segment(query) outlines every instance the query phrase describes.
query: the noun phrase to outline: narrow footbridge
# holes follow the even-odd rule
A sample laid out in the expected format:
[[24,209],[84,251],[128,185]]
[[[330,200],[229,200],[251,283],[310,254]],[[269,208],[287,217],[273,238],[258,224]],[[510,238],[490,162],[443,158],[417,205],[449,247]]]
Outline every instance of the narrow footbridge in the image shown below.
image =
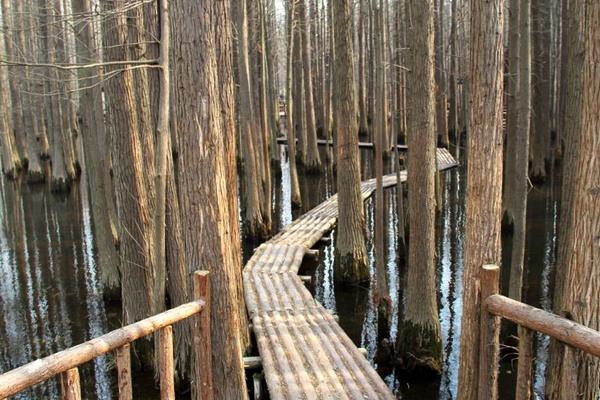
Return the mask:
[[[336,194],[328,199],[287,226],[277,235],[257,248],[245,267],[243,272],[246,304],[251,318],[270,396],[274,399],[390,399],[395,398],[385,383],[328,311],[313,298],[297,274],[305,254],[336,224],[338,212]],[[458,164],[446,149],[437,149],[438,170],[446,170]],[[361,183],[362,197],[364,201],[374,193],[376,185],[375,178]],[[383,187],[389,187],[398,183],[396,174],[383,176]],[[401,182],[406,180],[406,170],[400,173]]]

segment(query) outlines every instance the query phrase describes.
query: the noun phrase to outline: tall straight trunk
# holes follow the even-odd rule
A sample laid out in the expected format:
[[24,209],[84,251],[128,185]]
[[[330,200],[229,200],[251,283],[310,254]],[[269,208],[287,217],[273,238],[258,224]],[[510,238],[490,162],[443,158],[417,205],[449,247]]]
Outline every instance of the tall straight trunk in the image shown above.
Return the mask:
[[306,106],[304,86],[303,82],[304,80],[302,40],[301,30],[300,26],[301,20],[300,12],[301,8],[299,3],[294,7],[293,26],[295,30],[293,37],[295,41],[293,48],[293,64],[294,68],[293,73],[295,77],[294,82],[294,104],[296,105],[295,120],[295,136],[298,140],[297,156],[297,162],[302,166],[306,165],[307,157],[307,150],[306,113]]
[[531,113],[530,109],[531,105],[531,7],[530,0],[522,0],[520,6],[520,43],[519,50],[520,54],[519,61],[519,88],[517,93],[518,105],[518,114],[517,135],[515,145],[515,151],[514,190],[514,229],[511,262],[509,296],[520,302],[523,282],[526,229],[528,176],[529,153],[529,142]]
[[447,111],[446,80],[445,82],[445,60],[444,25],[444,20],[443,16],[444,12],[443,4],[443,0],[437,0],[436,3],[437,10],[436,15],[435,39],[436,69],[436,114],[437,140],[440,145],[445,147],[449,146]]
[[[388,290],[386,271],[386,264],[384,246],[384,227],[385,223],[384,218],[383,169],[383,160],[385,144],[384,136],[387,117],[383,112],[376,116],[374,133],[375,135],[375,164],[376,186],[375,225],[375,255],[376,269],[375,288],[373,296],[373,300],[378,309],[380,328],[389,317],[389,308],[390,300]],[[382,87],[385,83],[384,64],[384,40],[376,40],[376,47],[378,58],[377,62],[379,63],[376,78],[376,82],[378,89],[378,95],[375,99],[375,109],[383,109],[386,100],[384,96],[385,92]],[[376,19],[376,31],[382,33],[383,9],[382,1],[378,0],[377,14]]]
[[[12,106],[9,77],[9,68],[5,65],[0,65],[0,108],[1,112],[0,119],[0,144],[2,148],[2,172],[10,179],[16,179],[21,168],[21,160],[18,152],[13,133]],[[0,55],[5,59],[7,59],[5,33],[7,31],[4,27],[0,33]]]
[[244,207],[246,222],[246,232],[248,236],[258,239],[266,237],[268,232],[261,210],[260,197],[261,186],[259,172],[259,165],[256,155],[254,139],[254,105],[252,99],[249,62],[247,5],[244,0],[237,11],[238,46],[237,53],[237,65],[239,80],[239,129],[241,129],[243,158],[244,162],[243,170],[244,178]]
[[[60,112],[60,121],[61,127],[58,133],[61,137],[61,145],[64,161],[64,167],[68,180],[72,181],[76,179],[80,168],[78,163],[74,144],[77,134],[77,126],[76,115],[72,95],[72,80],[71,71],[58,71],[59,80],[58,85],[59,92]],[[62,0],[54,0],[53,4],[54,20],[54,24],[56,59],[58,63],[69,63],[69,50],[68,35],[66,29],[66,23],[68,19],[68,11],[63,9],[62,4]]]
[[306,0],[300,0],[297,9],[299,18],[298,23],[299,27],[302,57],[303,81],[303,91],[305,103],[306,137],[306,167],[309,172],[318,172],[322,167],[317,144],[314,101],[313,94],[312,73],[310,41],[310,22],[307,13]]
[[[36,140],[39,135],[39,126],[37,109],[34,104],[35,104],[31,79],[31,68],[22,66],[19,70],[19,75],[20,91],[24,91],[22,101],[24,112],[24,126],[27,143],[27,157],[28,161],[27,170],[27,182],[31,184],[44,182],[45,178],[45,173],[40,162],[38,151],[38,145]],[[25,55],[31,58],[35,48],[32,46],[33,38],[34,33],[29,31],[28,21],[25,12],[25,3],[20,1],[15,3],[14,12],[14,24],[16,28],[15,37],[15,42],[17,49],[21,49],[17,61],[25,61]],[[27,12],[32,13],[31,7],[27,7]]]
[[277,33],[277,29],[275,20],[276,18],[274,0],[266,0],[265,10],[267,66],[268,82],[267,81],[269,115],[271,130],[271,140],[270,144],[271,150],[271,162],[275,164],[279,164],[280,156],[279,146],[277,143],[277,138],[280,133],[280,123],[279,110],[276,106],[279,97],[278,68],[279,63],[277,55],[278,53],[277,49],[280,38]]
[[242,358],[242,322],[240,318],[240,308],[245,308],[243,300],[237,296],[241,276],[239,268],[231,258],[233,246],[237,252],[241,252],[239,241],[233,243],[229,234],[231,215],[238,210],[231,210],[228,197],[235,194],[228,191],[228,171],[234,168],[232,155],[226,152],[233,150],[225,138],[226,125],[222,115],[224,108],[220,100],[221,92],[226,89],[232,97],[233,85],[221,86],[223,72],[228,75],[232,71],[223,71],[224,65],[217,64],[224,43],[215,39],[216,32],[223,32],[231,21],[225,7],[217,7],[214,2],[207,0],[175,0],[171,9],[172,23],[173,105],[173,118],[179,137],[181,151],[178,161],[177,178],[182,214],[182,231],[186,233],[184,237],[185,257],[190,268],[202,267],[210,271],[212,297],[211,306],[212,367],[215,398],[238,399],[247,399]]
[[469,160],[467,175],[466,228],[463,281],[470,283],[464,287],[461,338],[461,347],[458,392],[457,398],[471,400],[477,399],[478,388],[480,323],[479,273],[483,264],[493,264],[500,265],[501,255],[500,237],[501,231],[502,141],[503,68],[504,64],[503,49],[504,1],[488,2],[471,0],[470,96],[471,108],[468,126],[468,137],[467,152]]
[[[79,79],[91,88],[80,91],[81,115],[81,129],[86,166],[86,171],[91,194],[90,198],[98,256],[98,261],[101,281],[105,289],[112,290],[119,287],[118,259],[113,232],[109,204],[113,200],[106,194],[113,191],[112,186],[107,186],[111,178],[102,176],[109,173],[109,167],[99,143],[99,137],[105,136],[104,111],[101,103],[100,68],[83,68],[78,71]],[[78,60],[80,64],[101,62],[97,40],[92,20],[83,20],[75,26]],[[72,0],[72,7],[74,14],[92,14],[92,5],[91,0]]]
[[398,141],[404,144],[406,143],[406,105],[405,82],[405,73],[403,52],[405,47],[405,27],[404,4],[403,0],[399,0],[396,6],[396,14],[395,18],[396,24],[396,48],[395,63],[396,97],[397,110],[396,112]]
[[[22,17],[27,20],[24,22],[28,27],[26,37],[30,58],[34,62],[40,62],[43,60],[42,51],[43,46],[39,38],[44,33],[44,28],[37,29],[38,7],[37,0],[27,0],[27,13]],[[37,117],[31,122],[37,124],[34,130],[36,135],[35,139],[37,143],[34,149],[41,159],[49,159],[49,145],[46,128],[46,123],[43,111],[35,116]],[[32,93],[39,93],[41,94],[46,92],[45,79],[39,79],[35,81],[28,80],[27,83],[30,87]],[[32,110],[44,110],[44,104],[46,100],[41,96],[31,95],[32,105]],[[37,72],[42,77],[44,69],[38,69]]]
[[358,54],[359,58],[358,63],[358,89],[359,111],[359,134],[364,135],[366,134],[368,127],[367,115],[366,70],[365,52],[367,51],[366,44],[367,40],[366,39],[365,20],[368,16],[367,11],[367,7],[366,3],[370,0],[360,0],[359,4],[358,41]]
[[408,0],[406,4],[406,13],[412,17],[407,29],[407,39],[409,49],[407,53],[407,95],[408,103],[407,112],[408,134],[408,183],[409,227],[410,231],[408,269],[406,278],[404,315],[399,327],[397,342],[400,367],[412,371],[425,370],[440,374],[442,357],[440,326],[437,308],[436,280],[435,231],[435,188],[436,152],[435,102],[434,48],[434,0]]
[[[20,158],[23,164],[27,165],[29,152],[27,139],[24,124],[24,115],[22,98],[21,94],[22,72],[23,67],[16,66],[8,67],[8,72],[10,76],[9,83],[11,98],[12,128],[12,133],[14,136],[17,149]],[[5,44],[5,58],[15,62],[18,58],[16,53],[23,52],[23,46],[15,48],[15,25],[13,17],[18,17],[12,9],[10,0],[2,0],[3,33]]]
[[452,137],[457,145],[459,133],[458,116],[458,100],[459,102],[458,83],[457,81],[459,72],[458,69],[458,32],[457,27],[458,13],[457,6],[458,0],[452,0],[452,16],[450,38],[450,56],[449,93],[449,131],[452,132]]
[[[147,181],[144,175],[145,168],[142,145],[139,135],[139,130],[133,71],[128,66],[124,70],[107,81],[105,86],[110,115],[114,125],[114,135],[112,139],[113,167],[118,216],[118,226],[120,242],[119,252],[120,256],[121,292],[123,312],[123,324],[129,324],[153,314],[154,292],[154,269],[152,253],[153,249],[151,225],[152,221],[152,210],[148,207]],[[103,29],[107,60],[125,60],[129,59],[126,15],[120,12],[104,21]],[[125,0],[117,0],[113,6],[120,7],[125,6]],[[112,5],[107,4],[105,12],[112,11]],[[113,71],[115,67],[106,69],[107,75]]]
[[[63,114],[64,110],[64,103],[61,98],[62,96],[62,83],[61,75],[57,69],[49,67],[47,69],[49,100],[47,106],[49,111],[48,118],[51,122],[48,129],[52,136],[51,150],[52,168],[52,179],[51,186],[53,192],[62,192],[70,190],[70,180],[67,175],[66,166],[68,162],[65,155],[69,153],[67,146],[69,146],[68,140],[69,136],[65,131]],[[59,19],[55,5],[40,0],[39,10],[44,14],[40,16],[40,24],[46,24],[45,35],[45,61],[49,64],[55,64],[60,61],[58,51],[59,43],[57,43],[58,31],[60,27],[57,22]]]
[[[335,45],[334,41],[335,29],[333,23],[333,4],[329,0],[328,5],[327,19],[328,17],[328,36],[329,40],[328,63],[329,64],[327,86],[327,95],[326,99],[327,107],[327,117],[326,122],[328,127],[327,130],[327,140],[333,142],[334,148],[337,144],[337,136],[335,126],[334,113],[333,109],[334,83],[333,79],[335,75]],[[332,167],[335,168],[337,161],[337,151],[333,148]]]
[[[578,138],[569,140],[564,159],[565,166],[578,178],[567,184],[567,190],[563,189],[562,199],[569,205],[561,211],[561,223],[566,225],[559,233],[559,248],[557,266],[561,272],[556,278],[555,312],[595,330],[600,330],[600,300],[597,294],[600,289],[600,247],[598,241],[600,234],[600,197],[597,192],[600,185],[600,167],[598,157],[600,146],[598,135],[600,127],[600,82],[598,78],[600,71],[600,3],[590,1],[569,3],[570,24],[579,21],[581,45],[577,45],[575,37],[568,41],[576,46],[573,50],[580,56],[570,59],[569,71],[578,75],[581,83],[580,108],[575,117],[580,121],[575,125],[579,130],[569,134]],[[547,398],[552,400],[568,398],[585,399],[597,399],[600,395],[600,363],[598,358],[575,349],[570,349],[554,340],[551,345],[546,392]]]
[[[215,25],[215,36],[217,55],[217,62],[220,67],[219,84],[222,89],[220,97],[223,109],[222,115],[225,132],[235,132],[235,99],[233,65],[234,67],[233,50],[234,46],[233,39],[233,27],[231,23]],[[236,160],[236,143],[234,135],[228,134],[224,136],[225,140],[226,168],[228,190],[230,194],[228,198],[230,211],[229,228],[229,243],[240,243],[240,229],[238,195],[238,180]],[[247,348],[250,338],[248,328],[248,318],[244,304],[243,283],[241,279],[236,279],[238,299],[241,305],[238,309],[241,332],[241,343],[242,349]],[[228,246],[230,253],[230,262],[233,269],[238,271],[242,269],[241,253],[238,245]],[[231,3],[227,2],[218,2],[216,6],[216,12],[219,17],[231,21],[233,17]]]
[[519,48],[521,44],[519,23],[520,19],[520,0],[509,0],[508,40],[508,84],[506,96],[506,106],[507,110],[506,121],[506,141],[504,182],[503,191],[503,212],[506,222],[512,226],[515,218],[515,208],[516,204],[515,194],[516,190],[515,186],[516,160],[517,147],[516,144],[518,132],[518,100],[517,93],[520,86],[520,74],[519,70],[520,58],[520,50]]
[[[583,79],[584,65],[589,68],[588,63],[593,59],[584,59],[584,47],[593,48],[589,42],[584,45],[582,21],[586,21],[587,0],[570,0],[563,11],[566,15],[563,28],[563,51],[567,52],[564,67],[561,71],[561,93],[563,97],[563,113],[560,130],[564,146],[560,215],[560,226],[558,232],[559,241],[553,305],[555,312],[567,318],[573,319],[573,310],[578,308],[581,316],[581,307],[576,307],[576,303],[571,303],[577,295],[576,291],[583,290],[583,293],[595,293],[584,286],[574,287],[574,271],[578,271],[579,258],[583,253],[575,254],[573,241],[580,240],[587,245],[583,237],[570,237],[575,233],[572,229],[585,214],[584,210],[574,210],[574,201],[576,195],[582,200],[582,193],[575,192],[584,190],[579,184],[583,178],[579,177],[579,168],[584,167],[580,162],[581,152],[588,150],[589,142],[584,146],[581,141],[585,141],[589,136],[587,132],[583,135],[582,123],[586,117],[589,122],[594,120],[591,114],[584,113],[583,96],[584,88],[588,94]],[[562,399],[570,389],[565,386],[565,380],[576,384],[575,373],[564,366],[565,361],[573,363],[573,351],[569,351],[559,342],[552,340],[550,344],[547,374],[546,397],[551,400]],[[590,282],[595,278],[588,274]],[[586,306],[591,305],[589,301],[585,301]],[[589,231],[593,236],[597,232]],[[577,390],[574,386],[571,391]],[[589,325],[585,320],[584,325]],[[586,399],[591,397],[581,397]]]
[[294,71],[293,58],[295,41],[294,37],[297,33],[294,27],[295,20],[292,18],[295,12],[296,0],[290,0],[288,4],[288,24],[287,49],[286,103],[287,107],[286,118],[286,131],[288,147],[289,167],[291,187],[291,198],[292,206],[296,208],[300,208],[302,203],[299,185],[296,161],[296,138],[294,134],[294,113],[296,109],[296,104],[294,103],[293,88]]
[[380,98],[381,106],[379,110],[382,126],[381,128],[383,157],[389,158],[391,149],[391,138],[388,117],[389,112],[388,85],[388,71],[389,55],[388,42],[389,32],[386,14],[387,14],[387,0],[382,0],[379,5],[379,21],[381,41],[379,49],[380,74],[379,91],[378,95]]
[[271,167],[271,141],[272,135],[269,115],[268,94],[268,72],[266,51],[267,51],[265,34],[264,7],[264,0],[252,0],[253,15],[256,20],[255,28],[257,31],[255,37],[257,41],[257,59],[259,79],[255,81],[259,86],[258,92],[259,104],[258,109],[260,113],[259,117],[261,130],[260,131],[262,147],[262,173],[263,185],[262,208],[263,218],[269,228],[272,224],[272,190]]
[[531,168],[530,175],[533,180],[539,182],[546,179],[546,161],[549,155],[552,114],[551,113],[551,79],[550,72],[551,30],[550,21],[551,5],[548,0],[534,0],[532,7],[532,19],[533,27],[532,31],[533,47],[533,95],[532,110],[533,114],[532,123],[532,136],[530,153],[531,157]]
[[352,2],[348,0],[332,0],[332,27],[335,26],[334,33],[335,54],[334,59],[334,65],[333,106],[336,135],[338,205],[339,213],[339,225],[335,253],[335,277],[336,281],[347,283],[355,283],[368,281],[369,277],[364,232],[364,207],[360,191],[360,166],[358,142],[358,121],[353,117],[356,113],[356,97],[354,79],[354,69],[352,41]]

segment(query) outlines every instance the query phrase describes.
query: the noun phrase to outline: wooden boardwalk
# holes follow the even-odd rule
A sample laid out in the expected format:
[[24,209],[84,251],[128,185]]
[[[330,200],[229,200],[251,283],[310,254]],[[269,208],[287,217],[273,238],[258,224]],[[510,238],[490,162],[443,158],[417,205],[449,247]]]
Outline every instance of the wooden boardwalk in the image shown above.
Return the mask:
[[[322,203],[283,228],[281,232],[257,248],[245,267],[243,273],[245,299],[255,334],[271,399],[394,399],[395,397],[365,357],[341,328],[330,313],[312,297],[297,274],[305,253],[319,241],[322,236],[333,228],[337,219],[337,194]],[[444,149],[438,149],[437,153],[439,170],[445,170],[458,165],[453,157]],[[375,178],[362,183],[361,190],[364,201],[375,192]],[[384,176],[383,182],[384,188],[396,185],[396,174]],[[406,171],[400,173],[401,182],[406,180]]]
[[[333,146],[333,141],[322,139],[317,139],[317,144],[320,145],[326,145]],[[371,150],[374,146],[373,143],[369,142],[359,142],[359,148],[371,148]],[[281,136],[277,138],[277,143],[281,144],[285,144],[287,143],[287,139],[285,136]],[[396,145],[397,149],[401,151],[406,151],[407,149],[407,145],[403,145],[400,144]]]

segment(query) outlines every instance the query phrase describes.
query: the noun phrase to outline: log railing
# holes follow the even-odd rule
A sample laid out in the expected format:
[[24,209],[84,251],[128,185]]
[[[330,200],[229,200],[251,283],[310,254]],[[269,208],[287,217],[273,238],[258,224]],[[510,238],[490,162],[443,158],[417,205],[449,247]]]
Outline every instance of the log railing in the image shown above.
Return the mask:
[[133,399],[132,391],[130,357],[130,343],[138,339],[156,332],[155,349],[158,361],[161,399],[175,400],[173,362],[173,345],[172,324],[196,315],[194,334],[195,391],[200,399],[212,399],[212,376],[211,367],[212,359],[210,337],[210,289],[208,271],[195,271],[194,276],[194,294],[195,300],[111,332],[83,343],[30,363],[0,375],[0,399],[4,399],[37,384],[59,375],[62,399],[67,400],[81,400],[81,393],[78,366],[110,352],[114,352],[117,367],[119,400]]
[[533,332],[539,332],[549,336],[564,344],[596,356],[600,358],[600,332],[554,314],[506,297],[499,294],[499,267],[495,265],[483,265],[480,276],[481,288],[481,318],[479,392],[478,399],[492,399],[497,398],[497,363],[499,348],[499,335],[500,317],[518,324],[519,347],[518,370],[515,400],[528,400],[531,396],[531,383],[533,367]]

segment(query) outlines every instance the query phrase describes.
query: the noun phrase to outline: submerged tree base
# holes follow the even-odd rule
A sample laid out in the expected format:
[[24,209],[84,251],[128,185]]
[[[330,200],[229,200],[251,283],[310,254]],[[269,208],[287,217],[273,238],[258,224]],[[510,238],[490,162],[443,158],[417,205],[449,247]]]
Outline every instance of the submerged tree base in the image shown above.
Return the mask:
[[41,170],[35,170],[29,169],[27,173],[27,183],[30,184],[39,184],[45,182],[45,176],[44,172],[40,169]]
[[438,375],[442,373],[442,348],[441,339],[438,333],[430,326],[425,326],[404,320],[400,325],[396,345],[396,361],[399,369],[412,373]]
[[346,285],[368,284],[370,276],[366,254],[360,255],[347,254],[343,255],[340,254],[337,247],[335,251],[334,274],[335,283]]
[[70,184],[69,180],[63,177],[54,177],[52,178],[51,187],[51,191],[54,193],[66,193],[70,191]]

